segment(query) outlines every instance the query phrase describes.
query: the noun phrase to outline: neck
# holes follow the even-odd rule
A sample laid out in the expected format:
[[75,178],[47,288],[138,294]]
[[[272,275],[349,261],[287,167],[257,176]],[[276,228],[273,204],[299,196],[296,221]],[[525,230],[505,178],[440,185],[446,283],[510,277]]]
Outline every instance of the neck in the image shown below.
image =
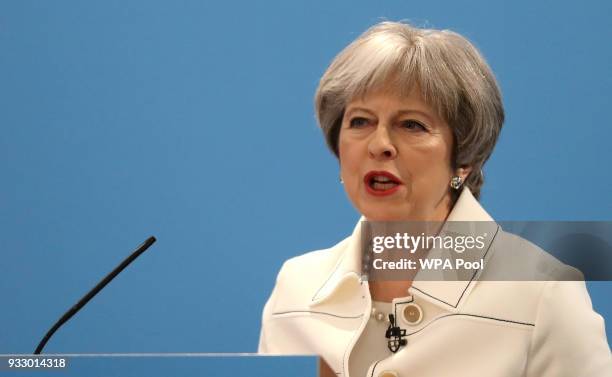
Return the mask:
[[392,302],[393,299],[397,298],[406,297],[408,294],[408,290],[412,284],[412,280],[408,281],[370,281],[369,284],[370,293],[372,300],[376,301],[387,302]]

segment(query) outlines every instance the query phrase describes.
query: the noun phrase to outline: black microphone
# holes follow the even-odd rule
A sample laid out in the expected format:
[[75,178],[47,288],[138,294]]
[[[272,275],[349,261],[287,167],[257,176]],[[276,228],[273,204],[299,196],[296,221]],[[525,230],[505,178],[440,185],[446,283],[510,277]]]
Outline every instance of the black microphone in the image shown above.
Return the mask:
[[45,345],[54,333],[96,295],[101,290],[124,269],[141,254],[145,251],[157,240],[152,235],[118,266],[104,278],[57,321],[40,342],[33,354],[40,354]]
[[406,330],[402,329],[398,326],[396,326],[395,316],[393,314],[389,314],[389,321],[390,323],[388,328],[386,331],[385,336],[388,340],[388,347],[391,352],[396,353],[401,346],[405,346],[407,343],[407,339],[402,339],[406,334]]

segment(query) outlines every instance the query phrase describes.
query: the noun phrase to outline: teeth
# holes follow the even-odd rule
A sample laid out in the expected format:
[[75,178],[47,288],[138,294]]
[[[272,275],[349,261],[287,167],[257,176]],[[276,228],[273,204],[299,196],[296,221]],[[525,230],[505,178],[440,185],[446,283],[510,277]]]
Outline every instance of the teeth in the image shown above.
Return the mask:
[[373,190],[380,191],[384,191],[392,189],[401,184],[389,176],[383,175],[372,175],[368,183],[368,184]]
[[385,191],[383,190],[388,190],[396,186],[397,186],[397,184],[392,182],[383,183],[375,182],[372,184],[372,188],[376,190],[380,190]]
[[387,182],[391,182],[391,179],[389,177],[385,176],[374,176],[373,179],[374,181],[383,183]]
[[372,177],[372,181],[377,182],[384,183],[391,182],[395,182],[388,177],[383,175],[374,175],[376,176]]

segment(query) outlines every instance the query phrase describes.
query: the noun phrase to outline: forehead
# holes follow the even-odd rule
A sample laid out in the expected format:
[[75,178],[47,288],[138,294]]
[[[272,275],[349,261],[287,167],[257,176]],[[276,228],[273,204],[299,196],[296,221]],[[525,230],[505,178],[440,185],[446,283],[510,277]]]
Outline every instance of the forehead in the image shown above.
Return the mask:
[[347,112],[360,108],[368,110],[415,111],[423,112],[438,119],[439,117],[434,108],[425,101],[418,86],[414,86],[411,90],[404,92],[391,88],[379,88],[367,91],[360,95],[354,97],[347,102],[346,109]]

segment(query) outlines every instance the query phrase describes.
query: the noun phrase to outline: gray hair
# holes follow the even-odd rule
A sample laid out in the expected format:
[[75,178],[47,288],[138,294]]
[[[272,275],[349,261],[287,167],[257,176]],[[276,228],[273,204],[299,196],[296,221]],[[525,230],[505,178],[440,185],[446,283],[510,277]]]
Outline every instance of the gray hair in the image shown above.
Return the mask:
[[465,183],[478,199],[484,179],[482,167],[492,152],[502,127],[504,116],[501,93],[491,70],[477,49],[466,39],[457,33],[446,30],[420,29],[404,23],[394,22],[383,22],[371,27],[336,56],[322,77],[315,95],[315,106],[318,123],[325,136],[328,147],[338,157],[338,140],[345,107],[352,99],[364,95],[371,90],[390,87],[401,95],[408,95],[416,83],[419,87],[421,96],[452,128],[455,142],[451,164],[453,168],[468,166],[473,168]]

